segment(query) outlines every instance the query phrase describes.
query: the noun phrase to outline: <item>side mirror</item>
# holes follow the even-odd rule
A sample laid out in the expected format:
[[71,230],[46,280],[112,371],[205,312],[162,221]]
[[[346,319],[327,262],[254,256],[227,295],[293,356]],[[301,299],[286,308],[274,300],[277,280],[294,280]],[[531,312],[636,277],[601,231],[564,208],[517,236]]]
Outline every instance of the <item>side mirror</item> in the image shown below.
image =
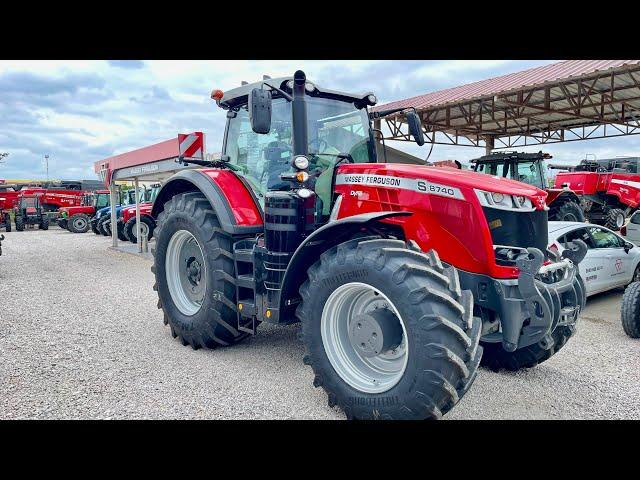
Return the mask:
[[248,102],[250,123],[254,132],[260,134],[268,134],[271,128],[271,108],[272,98],[271,91],[255,88],[250,93]]
[[409,127],[409,132],[414,138],[417,144],[420,146],[424,145],[425,141],[423,132],[421,126],[420,117],[414,112],[412,111],[405,114],[405,116]]
[[625,242],[624,249],[626,253],[629,253],[630,250],[634,248],[634,244],[633,244],[630,242]]

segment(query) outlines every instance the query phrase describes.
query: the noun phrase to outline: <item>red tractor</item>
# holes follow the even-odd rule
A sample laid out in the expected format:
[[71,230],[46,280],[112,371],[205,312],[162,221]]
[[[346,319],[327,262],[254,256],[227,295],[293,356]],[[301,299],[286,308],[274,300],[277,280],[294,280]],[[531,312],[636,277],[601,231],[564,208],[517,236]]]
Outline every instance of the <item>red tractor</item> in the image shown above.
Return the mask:
[[640,206],[640,170],[639,166],[640,158],[618,158],[598,160],[584,160],[571,171],[558,173],[555,179],[555,188],[570,188],[582,197],[582,201],[586,216],[590,222],[600,224],[617,231],[624,225],[625,218],[631,215]]
[[49,224],[49,219],[44,210],[42,204],[42,194],[36,193],[31,194],[20,192],[17,203],[14,208],[14,219],[16,231],[23,231],[26,227],[38,225],[38,228],[42,230],[48,230]]
[[110,202],[110,194],[109,190],[98,190],[92,193],[83,195],[82,205],[78,206],[60,208],[59,211],[58,225],[62,228],[68,229],[71,233],[86,233],[91,227],[91,219],[99,209],[109,206]]
[[580,197],[573,191],[566,187],[562,188],[548,188],[547,179],[545,173],[545,160],[553,157],[549,154],[541,152],[535,153],[507,152],[499,152],[487,155],[471,161],[475,171],[520,181],[537,187],[548,192],[546,202],[549,208],[549,220],[560,221],[572,221],[585,222],[585,217],[580,202]]
[[414,111],[391,110],[368,112],[377,100],[371,92],[358,95],[326,89],[307,80],[302,70],[290,78],[267,79],[223,93],[216,89],[211,95],[228,116],[222,158],[213,162],[185,158],[181,161],[205,167],[182,170],[167,180],[153,205],[152,216],[157,219],[153,272],[164,320],[174,337],[194,349],[228,346],[256,333],[260,322],[283,325],[301,322],[301,337],[307,351],[302,360],[314,370],[314,386],[324,388],[330,406],[339,406],[350,419],[412,419],[441,418],[471,387],[481,362],[494,370],[531,368],[558,352],[574,332],[578,315],[585,302],[585,289],[577,267],[587,250],[583,242],[575,241],[562,257],[547,249],[547,194],[536,187],[511,180],[453,168],[378,163],[371,120],[389,115],[403,115],[417,144],[425,144],[419,118]]
[[0,228],[4,227],[7,232],[11,232],[11,220],[9,208],[6,204],[6,200],[0,191]]
[[[151,239],[156,225],[156,221],[151,215],[153,204],[161,188],[161,184],[153,184],[150,188],[145,190],[145,201],[139,204],[140,214],[140,227],[141,235]],[[133,243],[137,243],[137,231],[136,210],[135,206],[126,207],[121,210],[117,220],[118,238],[124,241],[129,241]]]

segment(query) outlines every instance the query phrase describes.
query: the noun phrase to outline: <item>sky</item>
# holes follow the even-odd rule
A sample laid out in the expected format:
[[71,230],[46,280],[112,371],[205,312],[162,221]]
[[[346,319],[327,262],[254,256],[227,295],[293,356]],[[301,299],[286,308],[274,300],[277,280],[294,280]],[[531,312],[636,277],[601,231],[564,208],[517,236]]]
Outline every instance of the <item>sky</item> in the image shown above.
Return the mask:
[[[310,80],[330,89],[358,92],[374,91],[380,104],[547,64],[554,61],[457,60],[453,61],[294,61],[157,61],[0,61],[0,151],[11,154],[0,165],[0,179],[45,179],[44,155],[49,155],[49,179],[94,179],[93,162],[117,154],[176,137],[178,133],[205,131],[208,153],[220,152],[226,114],[209,97],[213,89],[227,90],[239,86],[242,81],[255,82],[264,74],[275,77],[292,75],[295,70],[302,69]],[[544,150],[554,155],[554,163],[576,163],[590,153],[602,158],[638,154],[640,139],[627,137],[547,145]],[[435,145],[429,160],[456,159],[464,162],[484,154],[484,148]],[[389,142],[392,146],[423,158],[429,153],[430,144],[422,147],[406,142]],[[541,148],[533,146],[518,151],[536,151]]]

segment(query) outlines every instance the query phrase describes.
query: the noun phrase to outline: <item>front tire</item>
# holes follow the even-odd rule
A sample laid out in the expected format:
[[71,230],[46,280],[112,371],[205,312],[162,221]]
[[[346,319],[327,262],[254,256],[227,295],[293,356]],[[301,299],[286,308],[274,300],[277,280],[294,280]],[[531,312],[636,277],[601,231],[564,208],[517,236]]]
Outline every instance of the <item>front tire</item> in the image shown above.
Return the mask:
[[624,224],[625,218],[625,214],[623,210],[618,208],[611,208],[606,214],[604,226],[614,231],[619,231]]
[[4,224],[6,232],[11,232],[12,227],[10,215],[7,213],[4,218]]
[[329,406],[339,405],[349,419],[438,419],[453,407],[473,383],[482,354],[482,348],[478,346],[481,325],[479,319],[472,317],[473,299],[471,292],[460,290],[457,272],[453,267],[444,268],[434,251],[424,254],[414,244],[396,240],[361,238],[348,241],[330,249],[308,270],[308,278],[299,290],[303,301],[295,312],[302,323],[302,334],[307,353],[304,360],[315,372],[314,387],[322,386],[328,396]]
[[559,207],[555,208],[552,206],[549,215],[549,220],[556,221],[585,222],[585,216],[583,211],[579,204],[573,201],[564,201]]
[[[124,235],[133,243],[137,243],[137,239],[136,235],[137,231],[136,226],[136,218],[134,217],[127,221],[124,228]],[[153,237],[153,233],[155,226],[154,221],[150,218],[146,216],[141,216],[141,226],[140,224],[141,231],[143,235],[146,228],[147,236],[148,241]]]
[[70,232],[75,233],[85,233],[89,230],[90,226],[90,220],[88,215],[84,214],[77,214],[72,216],[72,217],[68,219],[68,228]]
[[39,224],[39,229],[44,230],[48,230],[49,226],[49,220],[48,216],[43,216],[40,223]]
[[152,271],[155,275],[156,282],[154,286],[159,298],[158,307],[164,312],[164,323],[170,326],[172,336],[179,338],[183,345],[190,345],[193,349],[226,346],[237,342],[249,335],[236,329],[237,321],[235,278],[235,268],[232,251],[234,237],[221,230],[219,222],[206,197],[201,192],[189,192],[174,196],[164,206],[164,210],[158,217],[156,241]]
[[621,317],[623,329],[628,336],[632,338],[640,338],[640,282],[632,282],[626,289],[623,295],[621,310]]
[[22,216],[17,216],[16,215],[15,220],[16,231],[24,231],[25,225],[24,220]]

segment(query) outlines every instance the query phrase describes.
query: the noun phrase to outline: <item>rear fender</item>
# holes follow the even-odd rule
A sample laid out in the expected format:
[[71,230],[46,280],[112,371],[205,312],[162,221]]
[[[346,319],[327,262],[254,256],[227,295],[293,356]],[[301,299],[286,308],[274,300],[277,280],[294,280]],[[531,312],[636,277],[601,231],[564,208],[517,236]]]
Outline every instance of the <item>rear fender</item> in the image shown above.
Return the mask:
[[218,169],[193,169],[181,171],[172,176],[162,187],[154,203],[151,215],[155,219],[164,209],[164,204],[177,194],[188,192],[199,191],[206,197],[217,216],[223,230],[231,234],[254,234],[264,231],[261,210],[252,193],[241,179],[231,171]]
[[285,313],[280,317],[283,319],[290,318],[293,313],[291,309],[295,308],[295,300],[298,296],[298,291],[301,285],[305,281],[308,269],[319,259],[321,254],[330,248],[353,237],[355,233],[387,218],[412,215],[412,212],[402,211],[385,211],[368,213],[346,217],[329,223],[316,230],[301,243],[293,255],[285,273],[283,280],[280,301],[280,310]]
[[563,190],[559,192],[549,191],[548,194],[547,203],[550,207],[552,203],[553,204],[558,204],[564,203],[568,201],[572,201],[576,203],[580,204],[580,199],[576,193],[570,190]]

